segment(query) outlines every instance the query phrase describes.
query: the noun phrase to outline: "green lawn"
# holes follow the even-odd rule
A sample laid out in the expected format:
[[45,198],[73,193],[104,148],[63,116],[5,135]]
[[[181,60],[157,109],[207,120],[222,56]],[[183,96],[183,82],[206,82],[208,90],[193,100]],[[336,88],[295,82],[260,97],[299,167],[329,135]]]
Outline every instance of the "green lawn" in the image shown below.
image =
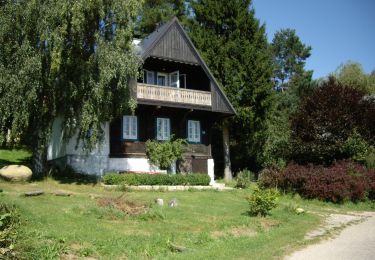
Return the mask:
[[[323,212],[372,209],[369,203],[336,205],[315,201],[309,201],[287,195],[281,196],[279,206],[272,211],[272,215],[266,218],[250,217],[246,214],[248,206],[245,197],[251,193],[251,189],[221,192],[215,191],[157,192],[122,191],[106,190],[99,184],[62,183],[51,179],[42,181],[20,184],[0,182],[0,201],[17,205],[22,221],[15,249],[19,256],[28,259],[57,259],[63,255],[83,257],[88,256],[100,259],[137,259],[141,258],[170,259],[262,259],[279,258],[305,243],[303,237],[306,232],[317,227],[323,219],[315,212]],[[115,201],[129,201],[147,206],[146,212],[139,215],[128,215],[113,207],[103,207],[98,204],[99,198],[120,198]],[[158,197],[167,202],[173,198],[177,198],[178,206],[174,208],[155,206],[154,201]],[[23,191],[44,190],[46,194],[36,197],[23,197]],[[289,209],[297,205],[303,207],[308,213],[298,216]],[[74,194],[69,197],[61,197],[50,194],[57,190],[63,190]],[[182,252],[176,251],[176,246],[184,248]]]

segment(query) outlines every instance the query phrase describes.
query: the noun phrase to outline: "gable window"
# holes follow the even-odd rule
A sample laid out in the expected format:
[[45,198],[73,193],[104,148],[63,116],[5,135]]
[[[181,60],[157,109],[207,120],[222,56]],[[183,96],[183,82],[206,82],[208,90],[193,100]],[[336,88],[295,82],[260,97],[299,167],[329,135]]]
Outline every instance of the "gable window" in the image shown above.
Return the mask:
[[145,83],[148,84],[155,84],[155,82],[154,75],[155,75],[153,71],[150,71],[146,70],[145,69],[146,79]]
[[170,136],[170,119],[168,118],[157,118],[156,123],[156,139],[161,141],[168,140],[169,140]]
[[188,120],[188,138],[187,138],[189,142],[196,143],[200,143],[201,141],[201,130],[200,121],[192,120]]
[[129,116],[125,115],[127,116],[123,116],[123,139],[128,140],[134,140],[138,139],[138,131],[137,116]]
[[168,74],[164,73],[162,73],[158,72],[157,75],[157,85],[163,86],[167,86],[168,84]]

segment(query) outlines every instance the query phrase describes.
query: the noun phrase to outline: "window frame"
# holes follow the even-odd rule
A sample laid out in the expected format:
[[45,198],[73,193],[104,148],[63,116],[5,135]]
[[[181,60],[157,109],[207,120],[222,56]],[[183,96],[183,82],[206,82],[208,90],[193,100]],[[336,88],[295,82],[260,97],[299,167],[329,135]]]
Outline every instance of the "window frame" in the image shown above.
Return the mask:
[[[168,73],[157,72],[156,83],[156,85],[161,86],[169,86],[169,81],[168,83],[169,75]],[[159,76],[161,76],[165,78],[165,85],[159,85]]]
[[[200,120],[188,119],[187,122],[187,141],[190,143],[198,144],[202,143],[202,129],[201,122]],[[194,138],[192,138],[189,135],[190,123],[192,123],[192,133],[194,132],[193,136]],[[198,126],[198,138],[195,138],[196,137],[195,134],[196,130],[196,126]]]
[[[175,71],[170,73],[169,74],[169,86],[172,87],[176,88],[180,88],[179,71]],[[176,76],[176,81],[172,83],[172,77],[175,76]],[[172,85],[173,84],[175,85]]]
[[[171,135],[171,122],[170,118],[164,117],[156,117],[155,134],[157,142],[158,141],[168,141],[170,139]],[[159,138],[158,129],[158,122],[159,120],[163,120],[160,122],[169,122],[167,123],[168,129],[168,136],[165,135],[164,130],[165,130],[164,127],[165,127],[163,123],[161,127],[162,129],[162,134],[161,138]]]
[[[138,117],[134,115],[123,115],[122,120],[121,128],[122,132],[122,140],[129,141],[137,141],[138,139],[138,128],[139,130],[138,123]],[[128,125],[129,130],[129,134],[127,136],[125,133],[125,128],[126,119],[124,118],[129,118],[129,127]],[[132,132],[133,124],[135,127],[135,134],[134,136]],[[135,118],[135,122],[133,121]]]
[[[145,71],[144,69],[146,75],[146,79],[144,83],[152,85],[155,85],[155,73],[154,71],[150,71],[145,69]],[[150,84],[149,79],[149,74],[152,75],[152,81]]]

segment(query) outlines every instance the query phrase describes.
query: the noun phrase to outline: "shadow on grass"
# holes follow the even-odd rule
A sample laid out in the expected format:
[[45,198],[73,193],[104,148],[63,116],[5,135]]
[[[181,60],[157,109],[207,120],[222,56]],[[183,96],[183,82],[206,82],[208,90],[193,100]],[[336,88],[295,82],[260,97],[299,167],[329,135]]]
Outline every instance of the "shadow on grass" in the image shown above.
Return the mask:
[[0,168],[10,165],[14,165],[15,164],[20,165],[24,165],[28,167],[31,167],[31,158],[26,158],[22,159],[12,160],[0,159]]
[[78,173],[74,176],[52,176],[53,179],[57,181],[61,184],[67,184],[86,185],[95,185],[99,183],[100,181],[100,179],[96,176],[81,174]]

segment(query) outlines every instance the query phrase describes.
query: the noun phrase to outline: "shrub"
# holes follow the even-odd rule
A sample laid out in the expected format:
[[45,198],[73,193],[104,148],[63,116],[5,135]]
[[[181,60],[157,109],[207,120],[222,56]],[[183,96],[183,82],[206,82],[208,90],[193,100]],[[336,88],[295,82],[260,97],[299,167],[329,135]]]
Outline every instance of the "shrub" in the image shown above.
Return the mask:
[[252,181],[255,181],[255,177],[254,173],[246,169],[245,169],[241,171],[237,174],[236,181],[236,188],[245,188],[249,187]]
[[271,210],[277,206],[278,192],[274,189],[263,189],[255,188],[253,192],[250,196],[246,198],[249,203],[249,209],[248,213],[253,216],[265,216],[269,214],[270,210]]
[[283,171],[266,171],[266,181],[262,181],[262,187],[277,187],[285,191],[297,193],[306,198],[315,198],[326,201],[330,201],[338,203],[348,200],[356,202],[367,198],[375,199],[375,172],[359,164],[352,161],[339,161],[328,167],[324,167],[320,165],[300,165],[292,163],[287,166]]
[[191,185],[195,186],[200,185],[209,185],[210,181],[210,177],[206,174],[188,174],[184,175],[180,174],[173,175],[163,174],[127,174],[109,173],[104,176],[103,180],[105,184],[114,185],[129,185],[133,186],[146,185]]
[[19,225],[20,219],[19,221],[19,216],[17,210],[14,206],[10,206],[0,202],[0,259],[5,258],[5,259],[9,258],[13,258],[12,253],[13,245],[16,239],[17,235],[17,229]]
[[279,176],[280,172],[278,169],[274,168],[265,168],[259,173],[258,184],[261,188],[277,188],[278,186]]
[[169,140],[160,142],[155,140],[148,140],[146,143],[146,152],[147,156],[151,163],[163,169],[169,170],[172,163],[178,160],[183,160],[182,156],[186,147],[187,143],[185,139],[177,139],[173,140],[173,135]]

